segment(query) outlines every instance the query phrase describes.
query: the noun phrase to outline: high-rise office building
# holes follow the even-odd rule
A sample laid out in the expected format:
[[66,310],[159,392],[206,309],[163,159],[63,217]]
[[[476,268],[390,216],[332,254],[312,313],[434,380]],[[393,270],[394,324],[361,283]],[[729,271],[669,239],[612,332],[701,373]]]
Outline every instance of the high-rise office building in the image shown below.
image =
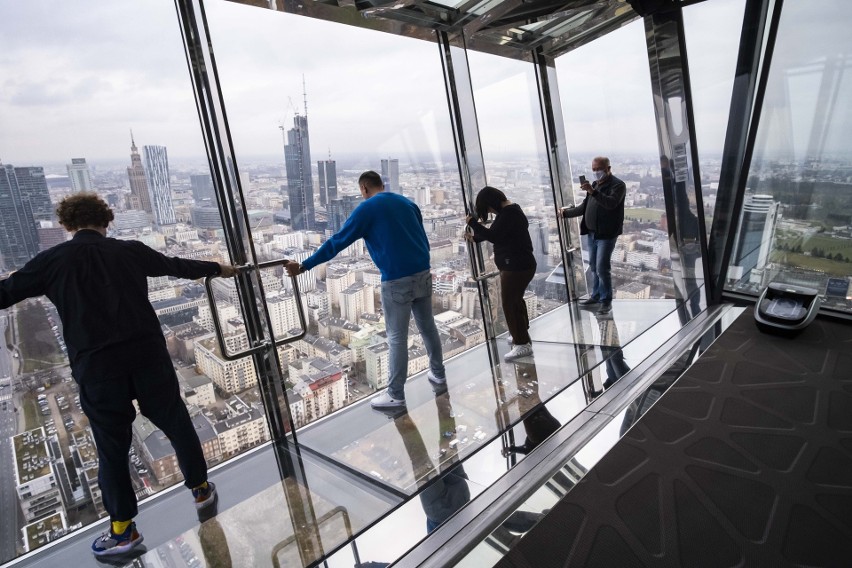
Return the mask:
[[313,230],[315,220],[309,139],[307,117],[297,114],[294,118],[294,126],[285,132],[285,160],[289,205],[291,216],[291,225],[294,230]]
[[390,158],[381,160],[381,176],[384,183],[384,187],[385,191],[389,191],[395,193],[400,193],[399,180],[399,163],[398,159],[393,159]]
[[18,175],[19,171],[22,177],[30,176],[32,178],[33,170],[41,171],[41,179],[44,180],[42,168],[16,168],[11,165],[1,165],[0,170],[0,222],[3,228],[0,232],[0,266],[5,270],[15,270],[20,268],[28,261],[39,252],[39,245],[37,227],[33,212],[33,205],[26,188],[19,183]]
[[414,200],[417,205],[421,207],[428,206],[431,202],[431,192],[429,188],[425,186],[421,186],[416,188],[414,192]]
[[340,230],[348,217],[362,200],[361,196],[351,195],[345,195],[340,198],[329,201],[328,208],[328,229],[335,233]]
[[190,184],[193,197],[195,201],[196,205],[215,205],[216,201],[211,176],[208,174],[200,174],[196,175],[190,175]]
[[129,209],[140,209],[152,214],[151,203],[145,171],[145,170],[131,131],[131,166],[127,168],[128,175],[131,193],[131,201]]
[[44,171],[42,167],[14,167],[17,182],[22,200],[27,203],[31,211],[34,220],[38,225],[38,221],[51,221],[54,217],[54,209],[50,197]]
[[317,161],[318,170],[320,198],[320,202],[323,206],[327,206],[329,202],[337,198],[337,187],[336,164],[334,160],[329,159],[324,161]]
[[177,222],[173,203],[170,184],[167,151],[166,146],[157,146],[145,145],[143,149],[145,157],[145,171],[152,209],[157,226],[172,225]]
[[756,284],[760,284],[763,269],[767,264],[772,246],[777,220],[778,204],[771,195],[749,195],[745,197],[740,218],[740,228],[732,255],[731,269],[729,276],[743,281],[745,279]]
[[73,192],[79,192],[83,191],[90,192],[94,190],[89,169],[85,158],[73,158],[71,164],[67,164],[66,168]]
[[549,249],[548,243],[549,235],[549,228],[546,220],[542,218],[530,216],[528,220],[529,221],[528,230],[532,241],[534,254],[537,264],[538,269],[542,270],[549,267],[548,257]]

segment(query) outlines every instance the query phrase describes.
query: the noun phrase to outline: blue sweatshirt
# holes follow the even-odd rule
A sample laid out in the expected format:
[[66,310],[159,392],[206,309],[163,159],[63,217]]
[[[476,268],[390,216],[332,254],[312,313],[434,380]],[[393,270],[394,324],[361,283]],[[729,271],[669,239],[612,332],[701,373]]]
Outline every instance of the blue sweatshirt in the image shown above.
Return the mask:
[[339,231],[328,240],[312,255],[301,263],[306,271],[322,263],[329,261],[358,239],[363,238],[372,259],[381,272],[383,281],[394,280],[430,269],[429,243],[424,229],[420,210],[410,199],[395,193],[379,192],[358,205]]

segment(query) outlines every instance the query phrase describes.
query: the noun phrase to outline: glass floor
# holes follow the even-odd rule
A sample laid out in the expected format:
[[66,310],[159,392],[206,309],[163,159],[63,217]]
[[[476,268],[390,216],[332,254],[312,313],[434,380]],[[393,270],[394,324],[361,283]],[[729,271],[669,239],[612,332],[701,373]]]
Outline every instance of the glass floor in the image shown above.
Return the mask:
[[[536,445],[583,412],[592,401],[681,330],[688,319],[674,300],[615,300],[612,313],[603,317],[570,303],[531,322],[534,356],[509,363],[501,362],[509,347],[505,337],[479,346],[447,361],[448,387],[435,389],[423,373],[409,379],[406,389],[408,412],[395,415],[373,410],[366,399],[296,432],[297,444],[266,445],[210,471],[219,491],[218,515],[198,520],[189,493],[181,485],[141,503],[137,524],[145,539],[133,557],[116,557],[108,562],[120,566],[188,567],[251,566],[384,566],[402,557],[442,523],[506,474]],[[105,521],[65,537],[13,563],[24,566],[89,566],[103,564],[88,551],[91,541],[107,527]],[[482,361],[501,361],[490,367]]]

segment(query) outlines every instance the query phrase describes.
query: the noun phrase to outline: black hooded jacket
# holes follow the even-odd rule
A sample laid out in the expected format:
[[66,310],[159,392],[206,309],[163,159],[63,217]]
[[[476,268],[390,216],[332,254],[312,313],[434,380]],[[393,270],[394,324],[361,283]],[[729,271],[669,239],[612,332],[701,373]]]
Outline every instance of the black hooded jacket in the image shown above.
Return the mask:
[[169,359],[159,320],[148,298],[147,276],[172,276],[190,279],[219,274],[219,263],[168,257],[137,241],[125,241],[108,238],[93,230],[79,230],[71,240],[38,254],[21,269],[0,282],[0,310],[28,298],[45,295],[56,307],[63,325],[63,332],[73,375],[78,382],[106,379],[132,365],[142,365]]

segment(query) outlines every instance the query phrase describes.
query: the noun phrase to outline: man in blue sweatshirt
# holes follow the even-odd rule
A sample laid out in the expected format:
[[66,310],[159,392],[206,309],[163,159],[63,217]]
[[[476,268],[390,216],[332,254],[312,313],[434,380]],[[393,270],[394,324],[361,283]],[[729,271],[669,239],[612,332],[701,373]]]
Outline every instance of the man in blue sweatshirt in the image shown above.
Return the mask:
[[382,274],[381,295],[389,346],[389,374],[387,391],[372,401],[371,405],[377,409],[404,409],[406,404],[404,389],[408,366],[408,332],[410,317],[412,313],[429,357],[430,367],[428,378],[433,385],[440,387],[446,384],[440,338],[434,320],[431,303],[432,291],[432,279],[430,268],[429,246],[419,207],[403,195],[385,192],[381,176],[373,171],[366,171],[359,177],[359,189],[364,200],[353,212],[340,230],[328,240],[312,255],[301,263],[291,261],[285,266],[289,275],[294,276],[330,260],[358,239],[363,238],[371,257]]

